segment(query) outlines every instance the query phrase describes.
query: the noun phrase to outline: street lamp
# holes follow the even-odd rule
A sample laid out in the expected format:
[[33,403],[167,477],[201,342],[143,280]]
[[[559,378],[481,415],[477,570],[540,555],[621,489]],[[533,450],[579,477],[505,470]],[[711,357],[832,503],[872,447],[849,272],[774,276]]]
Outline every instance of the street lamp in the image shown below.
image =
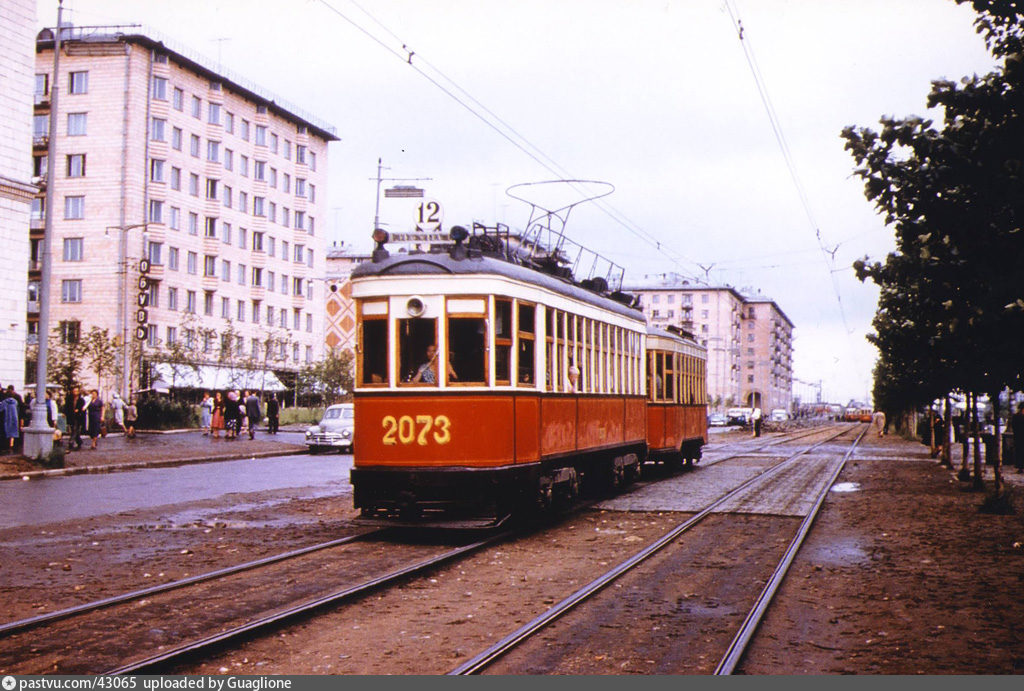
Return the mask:
[[61,49],[62,17],[63,4],[59,1],[54,46],[53,77],[51,81],[51,100],[47,157],[48,174],[45,195],[45,224],[40,259],[41,276],[39,298],[40,309],[36,375],[36,395],[33,401],[30,425],[24,430],[23,453],[27,458],[39,461],[47,460],[53,448],[53,431],[47,420],[46,388],[48,376],[49,303],[51,272],[51,251],[53,228],[55,170],[59,84],[59,62]]

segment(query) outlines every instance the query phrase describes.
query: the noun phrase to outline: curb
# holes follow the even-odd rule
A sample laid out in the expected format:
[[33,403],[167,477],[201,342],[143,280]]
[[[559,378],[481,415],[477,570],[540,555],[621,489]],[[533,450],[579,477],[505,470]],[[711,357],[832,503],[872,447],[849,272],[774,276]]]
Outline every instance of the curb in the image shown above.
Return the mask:
[[119,464],[96,465],[28,471],[11,474],[0,474],[0,482],[14,480],[27,480],[54,477],[88,474],[99,474],[141,469],[146,468],[171,467],[183,465],[236,460],[243,460],[279,456],[298,455],[306,452],[305,448],[294,450],[269,451],[241,454],[227,454],[216,456],[206,456],[171,459],[152,461],[142,461]]

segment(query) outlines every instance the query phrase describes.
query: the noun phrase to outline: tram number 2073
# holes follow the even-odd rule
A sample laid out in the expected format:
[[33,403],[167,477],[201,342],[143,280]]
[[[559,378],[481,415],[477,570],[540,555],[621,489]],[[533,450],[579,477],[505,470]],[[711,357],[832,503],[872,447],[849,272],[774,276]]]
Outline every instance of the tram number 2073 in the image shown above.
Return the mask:
[[401,444],[406,445],[415,443],[421,446],[427,446],[431,441],[440,445],[448,444],[451,440],[450,428],[452,424],[447,416],[416,415],[415,417],[404,415],[397,418],[389,415],[382,418],[382,426],[384,430],[383,445],[394,445]]

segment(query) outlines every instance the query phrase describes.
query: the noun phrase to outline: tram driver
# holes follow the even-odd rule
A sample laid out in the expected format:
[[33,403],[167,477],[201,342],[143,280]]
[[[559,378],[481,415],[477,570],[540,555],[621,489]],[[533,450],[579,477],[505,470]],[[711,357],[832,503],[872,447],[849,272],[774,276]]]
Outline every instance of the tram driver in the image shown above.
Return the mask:
[[[438,376],[437,361],[438,357],[436,344],[430,344],[426,350],[426,361],[418,369],[410,381],[432,384],[438,383]],[[458,377],[449,361],[447,364],[449,380],[457,380]]]

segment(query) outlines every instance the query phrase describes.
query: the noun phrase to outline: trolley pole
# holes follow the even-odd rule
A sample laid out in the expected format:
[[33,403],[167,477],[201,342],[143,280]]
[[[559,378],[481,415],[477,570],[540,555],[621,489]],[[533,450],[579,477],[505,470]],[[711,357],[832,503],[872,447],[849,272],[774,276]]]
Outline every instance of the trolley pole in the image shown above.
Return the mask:
[[24,430],[23,453],[29,459],[43,461],[49,458],[53,448],[53,430],[47,422],[48,404],[46,398],[46,389],[48,377],[48,349],[50,306],[53,222],[54,212],[54,182],[56,178],[56,146],[59,86],[60,82],[59,67],[61,44],[63,0],[58,0],[57,24],[54,42],[53,74],[50,82],[51,96],[45,201],[45,216],[44,235],[41,251],[40,309],[36,374],[36,392],[31,411],[30,425]]

